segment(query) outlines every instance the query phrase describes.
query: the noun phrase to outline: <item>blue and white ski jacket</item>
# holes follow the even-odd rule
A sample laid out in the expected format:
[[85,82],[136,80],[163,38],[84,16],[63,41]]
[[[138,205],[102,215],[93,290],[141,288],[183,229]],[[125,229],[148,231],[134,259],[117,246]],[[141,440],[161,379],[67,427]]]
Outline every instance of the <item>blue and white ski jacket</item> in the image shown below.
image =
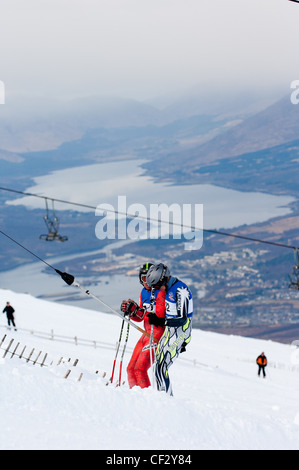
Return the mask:
[[188,318],[192,318],[193,314],[193,303],[192,294],[190,290],[187,285],[178,279],[171,276],[169,280],[168,285],[166,291],[165,303],[166,309],[166,326],[176,328],[184,325]]

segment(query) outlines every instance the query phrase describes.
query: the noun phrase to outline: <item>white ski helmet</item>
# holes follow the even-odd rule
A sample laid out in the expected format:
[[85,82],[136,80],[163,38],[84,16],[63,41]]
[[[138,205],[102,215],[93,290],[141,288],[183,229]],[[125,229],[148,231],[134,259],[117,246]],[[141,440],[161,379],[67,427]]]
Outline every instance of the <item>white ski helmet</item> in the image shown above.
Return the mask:
[[166,284],[167,281],[170,276],[170,271],[168,267],[162,263],[159,264],[151,266],[148,272],[146,277],[146,281],[149,287],[161,287]]

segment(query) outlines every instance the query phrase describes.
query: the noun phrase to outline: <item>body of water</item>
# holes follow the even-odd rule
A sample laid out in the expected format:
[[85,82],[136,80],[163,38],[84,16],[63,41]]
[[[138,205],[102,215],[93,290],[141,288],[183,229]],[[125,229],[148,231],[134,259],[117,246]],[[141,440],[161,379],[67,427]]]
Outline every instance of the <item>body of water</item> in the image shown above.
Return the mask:
[[[215,229],[224,228],[226,229],[265,221],[271,218],[285,215],[291,212],[288,206],[294,199],[287,196],[277,196],[264,193],[250,192],[242,192],[207,184],[199,185],[172,185],[165,183],[155,183],[153,179],[145,175],[141,166],[143,161],[130,160],[126,161],[89,165],[75,168],[56,171],[44,176],[34,178],[34,185],[25,190],[29,192],[72,202],[94,206],[102,204],[110,204],[117,210],[119,196],[126,196],[127,207],[133,204],[140,204],[148,208],[152,204],[193,204],[203,204],[204,228]],[[44,208],[44,200],[32,197],[23,197],[9,202],[16,205],[22,204],[29,208]],[[91,209],[60,204],[56,204],[57,209],[91,212]]]
[[[292,210],[287,206],[293,201],[293,197],[269,195],[271,194],[241,192],[211,185],[172,185],[164,183],[155,183],[152,178],[145,176],[141,166],[144,161],[125,161],[91,165],[56,171],[44,176],[34,178],[34,186],[28,187],[26,191],[50,197],[93,206],[101,204],[110,204],[117,210],[119,196],[125,196],[128,206],[135,203],[142,204],[147,207],[151,204],[203,204],[204,221],[204,228],[215,229],[223,228],[228,229],[242,225],[263,222],[272,218],[289,214]],[[98,309],[99,305],[82,294],[77,288],[64,285],[63,281],[40,263],[32,263],[7,272],[0,273],[0,286],[18,292],[27,292],[35,296],[46,296],[48,299]],[[115,274],[114,276],[100,276],[87,278],[90,284],[86,287],[114,308],[118,308],[122,299],[130,297],[138,299],[140,287],[137,279]],[[8,203],[18,205],[25,205],[28,209],[44,208],[44,200],[32,197],[22,197]],[[63,257],[46,259],[51,265],[88,255],[104,252],[107,248],[90,253],[87,246],[86,251],[80,255],[76,254]],[[90,209],[60,204],[55,207],[62,210],[91,211]],[[116,241],[115,247],[131,241]],[[96,227],[97,219],[94,213]]]

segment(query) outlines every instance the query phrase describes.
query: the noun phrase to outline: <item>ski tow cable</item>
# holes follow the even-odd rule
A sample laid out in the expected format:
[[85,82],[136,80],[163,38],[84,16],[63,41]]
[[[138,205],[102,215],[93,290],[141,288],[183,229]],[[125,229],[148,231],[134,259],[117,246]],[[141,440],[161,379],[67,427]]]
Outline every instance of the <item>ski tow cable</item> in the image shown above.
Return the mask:
[[89,290],[84,289],[75,279],[74,275],[64,272],[62,272],[53,266],[35,253],[30,250],[10,236],[4,232],[5,231],[0,230],[0,234],[1,234],[26,251],[40,261],[56,272],[63,280],[68,286],[74,286],[80,289],[82,292],[91,297],[95,300],[100,303],[107,308],[113,313],[119,316],[123,320],[129,324],[143,334],[150,337],[150,334],[145,331],[145,330],[141,328],[129,319],[113,308],[96,296]]

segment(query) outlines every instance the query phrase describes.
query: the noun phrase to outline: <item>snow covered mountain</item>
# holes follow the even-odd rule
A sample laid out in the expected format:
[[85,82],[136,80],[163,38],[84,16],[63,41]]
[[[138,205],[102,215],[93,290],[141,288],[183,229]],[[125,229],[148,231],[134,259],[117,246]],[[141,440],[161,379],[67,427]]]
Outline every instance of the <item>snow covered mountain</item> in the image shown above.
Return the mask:
[[[119,450],[176,450],[299,449],[299,358],[296,347],[272,342],[224,335],[194,330],[191,344],[170,371],[175,397],[169,397],[152,389],[129,389],[127,384],[117,388],[106,384],[111,372],[121,322],[117,316],[93,310],[71,307],[34,298],[27,294],[19,294],[6,290],[0,290],[1,312],[7,300],[15,307],[18,331],[6,330],[6,316],[0,315],[0,341],[6,335],[0,351],[0,382],[1,450],[32,449],[46,449],[87,450],[92,449]],[[269,360],[267,379],[258,378],[255,359],[264,350]],[[131,328],[123,375],[126,379],[125,368],[140,333]],[[34,347],[33,361],[42,350],[36,365],[26,359]],[[16,354],[20,355],[25,345],[26,349],[21,360],[17,355],[11,356],[19,342]],[[14,340],[4,359],[5,351],[13,338]],[[44,368],[39,365],[47,352]],[[80,338],[90,340],[90,344],[84,343]],[[68,378],[64,378],[68,370],[72,371]],[[77,367],[73,366],[75,359],[79,360]],[[97,347],[93,347],[93,341],[97,341]],[[62,356],[64,361],[57,365]]]

